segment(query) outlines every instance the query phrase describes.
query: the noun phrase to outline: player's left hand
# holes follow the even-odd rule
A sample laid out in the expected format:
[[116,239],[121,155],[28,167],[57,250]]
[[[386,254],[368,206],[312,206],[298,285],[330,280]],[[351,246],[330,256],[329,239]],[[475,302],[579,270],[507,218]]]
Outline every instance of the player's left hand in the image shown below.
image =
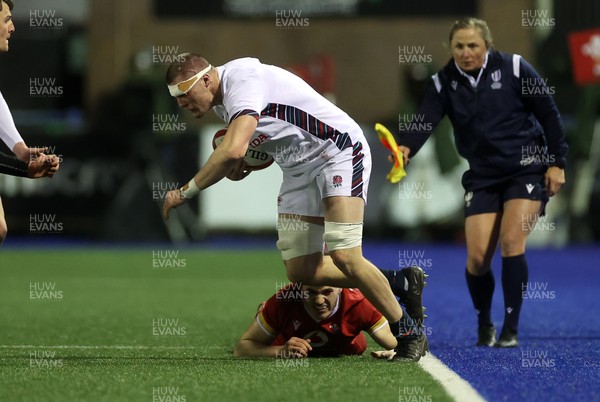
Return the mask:
[[184,204],[186,200],[183,196],[180,189],[170,190],[166,195],[165,200],[163,207],[163,219],[166,220],[169,218],[170,210]]
[[396,354],[396,353],[393,349],[391,350],[377,351],[373,351],[371,352],[371,356],[378,359],[392,360]]
[[47,155],[40,153],[35,155],[36,156],[31,155],[28,165],[28,178],[35,178],[48,177],[52,178],[56,173],[60,167],[60,158],[55,155]]
[[556,166],[552,166],[547,169],[545,176],[545,185],[548,196],[552,196],[559,192],[561,187],[565,182],[565,178],[564,169]]

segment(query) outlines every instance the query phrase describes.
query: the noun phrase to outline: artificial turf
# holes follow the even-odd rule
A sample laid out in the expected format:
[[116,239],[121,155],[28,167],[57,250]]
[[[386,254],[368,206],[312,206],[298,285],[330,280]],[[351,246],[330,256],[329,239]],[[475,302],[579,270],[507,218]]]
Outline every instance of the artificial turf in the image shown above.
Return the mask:
[[[298,360],[233,358],[232,351],[234,343],[253,318],[258,303],[271,296],[281,284],[287,282],[279,253],[273,251],[176,249],[171,246],[143,249],[66,249],[50,250],[4,249],[0,255],[0,401],[298,401],[440,401],[451,400],[442,388],[418,365],[377,361],[369,356]],[[369,339],[369,351],[379,348]]]

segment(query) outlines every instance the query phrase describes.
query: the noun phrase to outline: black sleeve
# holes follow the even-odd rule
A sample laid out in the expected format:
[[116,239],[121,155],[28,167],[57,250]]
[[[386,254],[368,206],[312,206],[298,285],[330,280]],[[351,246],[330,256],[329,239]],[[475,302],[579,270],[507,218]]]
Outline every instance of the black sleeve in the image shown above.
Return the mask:
[[20,160],[15,157],[7,155],[1,152],[0,153],[0,173],[15,176],[24,177],[28,177],[28,164]]
[[428,85],[423,99],[412,121],[408,124],[400,122],[399,127],[399,144],[410,148],[410,157],[414,156],[424,144],[445,114],[444,99],[441,86],[435,75]]
[[523,59],[521,59],[520,72],[521,78],[521,93],[536,95],[524,97],[524,101],[541,125],[545,135],[548,147],[548,154],[554,156],[555,160],[552,165],[564,168],[567,162],[567,158],[568,146],[566,142],[564,129],[562,123],[561,117],[553,98],[553,88],[548,87],[545,79],[542,79],[533,67]]

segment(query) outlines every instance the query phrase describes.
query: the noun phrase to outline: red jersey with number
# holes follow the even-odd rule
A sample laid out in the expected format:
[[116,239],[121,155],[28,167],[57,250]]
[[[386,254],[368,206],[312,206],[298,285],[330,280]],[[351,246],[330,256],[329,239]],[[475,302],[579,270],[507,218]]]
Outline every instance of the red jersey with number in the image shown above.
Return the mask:
[[362,354],[366,349],[366,339],[362,331],[367,331],[370,335],[384,326],[388,322],[364,296],[358,289],[343,288],[340,294],[330,316],[320,321],[316,321],[306,310],[303,297],[299,297],[301,292],[297,286],[289,285],[279,291],[267,301],[263,309],[258,313],[256,318],[259,325],[267,334],[275,338],[272,345],[282,345],[292,337],[310,339],[313,350],[309,352],[309,356],[324,356],[357,355]]

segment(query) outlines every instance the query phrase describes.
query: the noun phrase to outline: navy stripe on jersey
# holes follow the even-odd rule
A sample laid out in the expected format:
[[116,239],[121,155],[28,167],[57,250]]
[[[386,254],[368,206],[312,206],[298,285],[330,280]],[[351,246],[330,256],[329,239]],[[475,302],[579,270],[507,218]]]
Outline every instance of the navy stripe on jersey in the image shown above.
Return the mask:
[[361,142],[357,142],[353,147],[353,161],[352,163],[353,167],[352,182],[351,195],[357,197],[363,197],[363,178],[364,164],[363,166],[364,155],[362,151],[363,148]]
[[241,111],[232,116],[229,121],[229,124],[235,119],[240,116],[244,115],[248,115],[253,117],[257,119],[258,122],[259,118],[259,114],[254,110],[249,109],[245,109]]
[[311,115],[295,107],[286,105],[269,103],[261,113],[261,116],[266,116],[279,119],[294,125],[323,140],[332,140],[338,149],[343,150],[353,145],[351,141],[350,136],[346,133],[342,133]]
[[261,116],[266,116],[279,119],[296,126],[323,140],[332,140],[338,149],[343,150],[352,146],[353,166],[351,196],[359,197],[363,197],[363,177],[364,167],[363,163],[364,157],[362,144],[359,142],[352,144],[351,139],[348,133],[342,133],[311,115],[293,106],[270,103],[261,113]]

